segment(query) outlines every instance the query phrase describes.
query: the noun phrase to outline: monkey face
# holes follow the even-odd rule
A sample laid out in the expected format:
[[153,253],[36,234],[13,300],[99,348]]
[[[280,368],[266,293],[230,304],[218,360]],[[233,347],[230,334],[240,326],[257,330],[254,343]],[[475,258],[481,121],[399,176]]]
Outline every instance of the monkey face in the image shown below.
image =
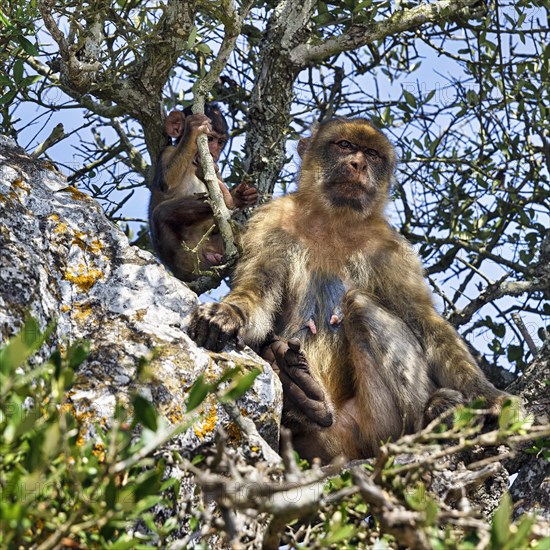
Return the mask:
[[395,164],[395,153],[392,146],[385,136],[365,119],[353,119],[351,120],[333,120],[322,125],[313,137],[307,149],[303,165],[307,168],[312,168],[318,173],[317,184],[321,186],[321,193],[328,199],[332,206],[350,208],[357,211],[367,213],[377,204],[387,199],[391,177]]

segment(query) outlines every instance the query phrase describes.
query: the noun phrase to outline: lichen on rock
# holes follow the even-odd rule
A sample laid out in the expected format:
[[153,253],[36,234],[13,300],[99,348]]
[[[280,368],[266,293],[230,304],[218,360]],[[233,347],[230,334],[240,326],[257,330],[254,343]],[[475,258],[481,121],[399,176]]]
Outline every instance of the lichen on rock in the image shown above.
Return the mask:
[[[241,364],[245,369],[255,366],[262,370],[254,385],[239,401],[238,406],[257,423],[259,431],[272,446],[276,446],[282,401],[279,382],[269,367],[251,352],[227,351],[214,359],[206,350],[198,348],[186,334],[187,318],[198,302],[197,296],[183,283],[171,276],[150,253],[130,245],[124,233],[108,220],[97,202],[65,182],[65,178],[48,164],[31,158],[11,140],[0,135],[0,341],[5,341],[19,330],[27,313],[33,314],[43,329],[52,320],[58,321],[49,345],[55,347],[77,339],[87,339],[91,345],[90,355],[78,371],[75,385],[67,397],[68,404],[82,421],[108,423],[117,402],[126,403],[135,391],[148,398],[169,422],[176,422],[182,417],[188,392],[196,378],[207,370],[212,377],[220,376],[225,368]],[[222,407],[214,403],[205,405],[206,416],[201,425],[189,430],[178,441],[191,452],[196,446],[212,440],[216,425],[224,425],[234,433],[235,429]],[[145,381],[137,375],[143,357],[150,359],[149,376]],[[43,358],[49,355],[52,348],[40,350]]]

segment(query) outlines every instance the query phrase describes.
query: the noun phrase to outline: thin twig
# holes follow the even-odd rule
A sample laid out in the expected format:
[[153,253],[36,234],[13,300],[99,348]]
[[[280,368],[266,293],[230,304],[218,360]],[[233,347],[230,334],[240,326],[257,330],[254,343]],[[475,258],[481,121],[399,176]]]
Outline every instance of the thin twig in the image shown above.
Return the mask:
[[36,148],[31,154],[30,156],[34,158],[38,157],[42,154],[48,149],[57,143],[63,140],[67,135],[65,134],[63,124],[59,122],[53,129],[48,137],[39,145]]
[[535,344],[520,315],[517,311],[511,314],[512,319],[516,325],[526,342],[533,357],[536,357],[538,352],[537,346]]

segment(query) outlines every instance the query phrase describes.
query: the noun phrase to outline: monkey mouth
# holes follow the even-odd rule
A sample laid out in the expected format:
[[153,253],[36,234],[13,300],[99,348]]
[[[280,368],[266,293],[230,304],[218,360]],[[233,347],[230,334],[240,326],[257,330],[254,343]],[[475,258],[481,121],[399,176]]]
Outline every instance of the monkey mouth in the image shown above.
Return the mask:
[[216,252],[204,251],[201,254],[202,259],[202,263],[203,263],[205,267],[218,266],[222,264],[224,260],[224,258],[222,254]]
[[346,180],[338,183],[333,182],[327,189],[327,196],[333,206],[347,208],[359,212],[363,212],[367,211],[375,198],[376,193],[376,189],[369,185],[363,180],[358,181],[357,179],[353,181]]

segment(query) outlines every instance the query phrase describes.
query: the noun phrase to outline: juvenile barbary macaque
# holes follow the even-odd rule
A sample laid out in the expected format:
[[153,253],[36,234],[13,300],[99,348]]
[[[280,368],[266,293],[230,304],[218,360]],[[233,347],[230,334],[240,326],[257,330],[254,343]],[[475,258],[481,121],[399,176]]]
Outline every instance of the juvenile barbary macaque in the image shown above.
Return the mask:
[[435,311],[419,259],[409,244],[389,225],[384,214],[396,161],[395,151],[385,135],[364,119],[333,119],[321,125],[310,138],[301,140],[298,149],[302,159],[298,190],[260,208],[250,222],[231,292],[221,303],[203,304],[193,313],[188,333],[198,344],[218,352],[228,341],[241,340],[259,350],[280,375],[284,392],[283,423],[292,430],[295,448],[306,458],[320,457],[325,462],[340,454],[352,459],[372,456],[383,441],[417,430],[448,407],[482,396],[493,413],[497,413],[508,395],[496,389],[484,376],[455,330]]
[[[160,155],[151,190],[151,199],[149,207],[150,228],[153,245],[161,261],[180,279],[187,282],[195,280],[195,255],[182,246],[183,242],[192,250],[215,223],[211,207],[207,202],[208,192],[198,154],[197,137],[202,134],[208,135],[209,149],[217,171],[219,157],[228,140],[228,125],[218,106],[214,104],[205,104],[205,114],[192,114],[190,107],[183,111],[175,110],[168,115],[165,126],[167,134],[175,140],[175,145],[167,146]],[[223,240],[216,226],[199,248],[199,269],[206,270],[224,263],[224,249]],[[230,191],[219,176],[219,184],[226,206],[230,209],[252,206],[258,199],[258,191],[244,182]]]

